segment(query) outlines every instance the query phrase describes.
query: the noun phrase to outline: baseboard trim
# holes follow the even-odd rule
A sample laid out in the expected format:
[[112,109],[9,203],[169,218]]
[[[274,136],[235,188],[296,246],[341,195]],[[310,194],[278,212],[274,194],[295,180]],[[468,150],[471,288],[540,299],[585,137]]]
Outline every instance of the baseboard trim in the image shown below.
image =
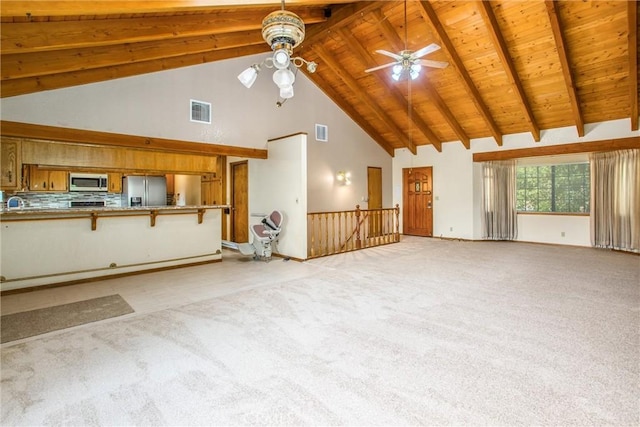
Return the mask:
[[221,262],[223,259],[216,259],[214,260],[200,261],[186,264],[174,265],[142,270],[93,277],[48,284],[5,290],[0,291],[0,296],[10,295],[60,287],[88,283],[105,280],[125,277],[157,272],[196,266]]

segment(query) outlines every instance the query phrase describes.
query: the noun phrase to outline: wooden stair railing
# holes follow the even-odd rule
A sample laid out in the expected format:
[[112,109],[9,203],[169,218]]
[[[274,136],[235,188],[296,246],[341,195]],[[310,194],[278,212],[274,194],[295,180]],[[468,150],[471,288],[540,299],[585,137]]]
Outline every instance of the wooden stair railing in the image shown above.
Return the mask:
[[352,251],[370,247],[399,242],[399,205],[393,208],[362,210],[358,204],[355,210],[307,213],[308,244],[307,257],[312,258]]

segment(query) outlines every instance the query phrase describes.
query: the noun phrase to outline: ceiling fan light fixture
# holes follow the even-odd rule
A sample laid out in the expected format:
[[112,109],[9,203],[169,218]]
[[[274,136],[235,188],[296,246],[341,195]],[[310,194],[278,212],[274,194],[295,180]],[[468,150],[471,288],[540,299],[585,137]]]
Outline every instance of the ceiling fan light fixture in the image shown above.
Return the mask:
[[287,46],[288,50],[292,50],[300,44],[304,40],[305,34],[305,24],[299,16],[292,12],[282,9],[271,13],[264,18],[262,22],[262,31],[263,39],[275,50],[281,45]]
[[294,96],[294,92],[293,85],[289,85],[291,86],[288,86],[280,88],[280,97],[284,99],[288,99],[293,97]]
[[287,69],[279,69],[274,72],[273,76],[273,80],[276,85],[281,89],[288,87],[293,85],[295,81],[295,75],[291,70]]
[[278,69],[283,69],[287,68],[290,64],[290,57],[289,53],[286,49],[280,48],[282,49],[277,49],[274,53],[273,58],[273,62],[274,66]]
[[[262,20],[262,36],[272,49],[273,54],[265,59],[259,64],[254,64],[239,75],[238,79],[248,88],[252,86],[262,65],[270,69],[277,68],[273,74],[273,80],[280,90],[280,97],[287,99],[293,97],[293,85],[295,81],[295,75],[290,68],[301,68],[305,63],[308,73],[314,73],[318,65],[312,61],[308,61],[300,57],[292,57],[294,48],[300,45],[305,36],[305,24],[297,14],[284,10],[284,0],[282,0],[282,9],[269,14]],[[278,106],[282,106],[282,102],[277,102]]]
[[260,69],[260,67],[257,63],[252,65],[239,74],[238,77],[239,81],[247,88],[251,88],[255,82]]

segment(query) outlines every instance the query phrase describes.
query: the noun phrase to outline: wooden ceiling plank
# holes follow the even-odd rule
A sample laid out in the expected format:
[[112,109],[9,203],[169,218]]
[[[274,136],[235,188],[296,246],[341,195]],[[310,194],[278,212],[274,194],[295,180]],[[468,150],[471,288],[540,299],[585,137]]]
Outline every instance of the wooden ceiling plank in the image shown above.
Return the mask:
[[[0,16],[26,16],[28,13],[30,17],[53,16],[109,15],[139,13],[168,13],[238,9],[254,8],[258,6],[272,8],[277,11],[281,6],[281,2],[272,0],[253,0],[248,4],[243,4],[235,0],[155,0],[151,1],[145,0],[140,1],[124,0],[94,1],[62,0],[55,1],[45,0],[3,0],[0,4]],[[347,3],[352,3],[354,0],[332,0],[328,2],[324,0],[286,0],[287,8],[315,6],[324,7],[330,4]]]
[[491,134],[495,140],[498,146],[502,146],[502,134],[469,74],[449,37],[439,19],[435,11],[428,1],[420,1],[421,10],[426,17],[426,21],[430,24],[435,33],[439,39],[439,44],[443,46],[453,65],[462,79],[465,89],[486,123]]
[[361,114],[350,104],[344,101],[344,98],[334,89],[330,85],[324,84],[324,82],[317,73],[312,74],[303,70],[308,77],[317,84],[319,88],[356,123],[379,145],[391,156],[394,157],[394,149],[389,142],[385,140],[375,128],[363,118]]
[[19,79],[5,80],[0,83],[0,93],[2,98],[73,86],[86,84],[166,70],[195,65],[243,56],[257,54],[265,51],[262,45],[254,45],[240,48],[227,49],[187,55],[171,58],[142,62],[92,69],[71,71],[66,73],[48,75]]
[[[221,11],[210,14],[150,17],[121,19],[89,20],[53,22],[5,23],[0,28],[2,35],[0,47],[3,55],[29,52],[40,52],[61,49],[73,49],[100,46],[109,46],[126,43],[169,40],[175,38],[198,37],[245,31],[261,31],[261,24],[266,12],[262,10],[254,12],[227,12]],[[299,15],[307,25],[326,21],[323,9],[316,8],[310,10],[304,9]]]
[[225,155],[263,159],[269,158],[267,150],[260,149],[177,140],[105,132],[71,128],[56,127],[50,126],[8,121],[2,120],[0,126],[2,135],[18,137],[61,141],[66,142],[112,146],[184,153],[212,155]]
[[366,2],[356,2],[341,6],[332,11],[331,17],[325,23],[310,25],[306,30],[305,39],[301,46],[297,49],[297,52],[303,52],[307,49],[311,49],[312,45],[319,42],[330,33],[346,26],[369,13],[382,7],[384,2],[364,1]]
[[[415,126],[422,132],[424,136],[434,147],[438,152],[442,151],[441,143],[437,137],[427,124],[405,98],[399,89],[394,85],[389,84],[387,80],[383,79],[379,73],[374,72],[370,74],[375,77],[379,83],[389,91],[396,103],[403,111],[409,112],[409,108],[411,108],[410,116]],[[352,34],[348,34],[344,28],[337,29],[337,33],[343,41],[359,60],[363,66],[363,70],[369,67],[373,67],[377,64],[372,54],[368,52],[356,38]]]
[[[470,148],[470,139],[444,101],[433,87],[423,78],[412,81],[412,85],[416,86],[427,93],[429,97],[434,103],[439,112],[443,115],[447,123],[458,137],[464,146],[468,149]],[[393,45],[395,50],[399,51],[404,49],[404,42],[397,33],[396,29],[393,26],[383,15],[380,11],[375,11],[379,20],[381,28],[386,39]]]
[[490,1],[477,0],[478,7],[487,30],[494,44],[496,52],[499,57],[524,113],[525,119],[531,129],[531,132],[536,142],[540,142],[540,129],[533,115],[532,110],[512,60],[509,55],[507,45],[502,35],[491,6]]
[[21,78],[69,72],[80,69],[89,69],[148,61],[165,58],[169,58],[224,49],[254,45],[260,45],[265,52],[270,51],[269,47],[262,38],[260,29],[255,31],[224,34],[213,36],[150,42],[126,44],[78,49],[71,49],[53,52],[41,52],[26,54],[3,55],[1,66],[2,80],[13,78]]
[[397,125],[393,120],[363,88],[358,83],[349,73],[345,71],[339,63],[327,52],[325,48],[320,45],[315,45],[312,50],[330,70],[340,79],[344,82],[346,86],[362,100],[364,105],[374,113],[384,125],[389,128],[403,145],[410,150],[413,154],[417,153],[415,145]]
[[629,1],[627,5],[628,13],[628,41],[629,63],[629,76],[630,108],[631,130],[636,132],[639,128],[638,95],[638,0],[634,1]]
[[580,103],[578,97],[571,67],[568,58],[567,50],[563,32],[563,28],[560,21],[558,6],[555,0],[545,0],[546,9],[550,21],[557,52],[559,57],[565,84],[567,89],[573,114],[574,120],[577,130],[578,136],[583,137],[585,133],[584,128],[584,122],[580,107]]

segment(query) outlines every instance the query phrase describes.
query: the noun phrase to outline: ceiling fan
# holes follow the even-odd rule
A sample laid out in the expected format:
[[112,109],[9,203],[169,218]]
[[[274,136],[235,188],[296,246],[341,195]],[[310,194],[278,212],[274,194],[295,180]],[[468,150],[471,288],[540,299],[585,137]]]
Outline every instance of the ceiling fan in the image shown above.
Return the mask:
[[437,68],[444,68],[448,66],[448,62],[437,61],[420,58],[441,48],[435,42],[418,50],[414,51],[407,49],[407,9],[405,0],[404,7],[405,49],[396,54],[385,50],[376,50],[377,53],[393,58],[396,61],[386,64],[368,69],[364,72],[371,72],[390,67],[392,67],[392,77],[396,82],[403,76],[409,75],[412,80],[416,79],[419,75],[422,66]]

